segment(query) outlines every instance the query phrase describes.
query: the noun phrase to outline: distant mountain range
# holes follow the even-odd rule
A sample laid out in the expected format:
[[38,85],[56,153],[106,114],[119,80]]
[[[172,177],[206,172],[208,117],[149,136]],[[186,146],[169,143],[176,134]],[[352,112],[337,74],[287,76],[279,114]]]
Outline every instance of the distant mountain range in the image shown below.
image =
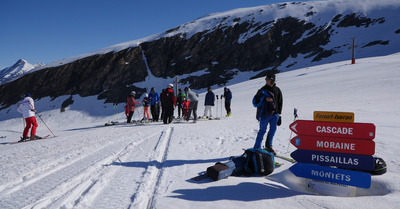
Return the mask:
[[271,72],[275,73],[332,62],[351,60],[353,37],[356,44],[355,53],[357,58],[388,55],[400,51],[400,26],[397,22],[400,18],[400,1],[389,0],[373,1],[354,0],[350,1],[341,1],[324,1],[281,3],[211,14],[161,33],[141,39],[119,44],[82,55],[65,59],[36,68],[18,79],[0,85],[0,110],[16,103],[25,92],[31,92],[36,100],[44,97],[57,98],[65,95],[70,96],[68,104],[73,100],[74,94],[82,97],[93,96],[106,102],[124,102],[130,91],[135,90],[139,96],[155,86],[159,92],[169,83],[177,79],[180,87],[188,86],[195,89],[215,88],[266,75]]
[[21,77],[25,74],[28,73],[35,68],[40,67],[45,65],[41,63],[39,63],[33,64],[33,65],[27,62],[26,60],[20,59],[13,65],[2,70],[0,70],[0,85],[17,79]]

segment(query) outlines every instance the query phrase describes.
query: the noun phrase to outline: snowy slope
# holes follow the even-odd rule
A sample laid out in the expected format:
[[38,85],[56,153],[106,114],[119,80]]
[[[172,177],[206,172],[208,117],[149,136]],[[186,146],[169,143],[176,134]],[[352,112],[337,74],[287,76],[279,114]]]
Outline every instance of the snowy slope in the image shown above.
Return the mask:
[[[398,208],[400,204],[399,154],[400,100],[399,66],[400,53],[388,56],[361,59],[353,66],[348,61],[329,64],[282,73],[277,75],[277,82],[284,94],[283,123],[278,129],[274,142],[275,149],[287,157],[295,148],[287,143],[292,134],[288,126],[293,120],[293,108],[299,108],[299,118],[311,120],[314,111],[338,111],[355,112],[355,122],[367,122],[376,124],[376,154],[388,162],[388,172],[381,176],[373,176],[371,189],[352,188],[354,197],[343,197],[318,195],[307,189],[308,180],[295,177],[288,169],[292,163],[278,160],[285,164],[266,177],[233,177],[215,182],[207,180],[197,182],[189,179],[216,162],[226,160],[229,156],[242,154],[242,149],[253,146],[258,127],[251,99],[257,89],[266,83],[262,78],[229,86],[233,92],[232,117],[223,120],[201,121],[195,124],[190,123],[130,125],[123,124],[123,107],[119,105],[119,113],[116,117],[108,104],[102,104],[93,97],[77,99],[67,112],[61,114],[57,107],[53,110],[40,113],[43,119],[58,137],[39,141],[9,145],[20,137],[23,126],[21,118],[0,121],[0,208],[187,208],[316,208]],[[51,134],[39,119],[38,135]],[[104,127],[104,122],[119,119],[121,125]],[[199,114],[203,113],[204,92],[200,96]],[[38,112],[48,101],[44,100],[38,101]],[[141,118],[142,111],[140,107],[135,114],[135,118]],[[215,94],[222,94],[222,89],[214,89]],[[217,114],[221,114],[220,100]]]

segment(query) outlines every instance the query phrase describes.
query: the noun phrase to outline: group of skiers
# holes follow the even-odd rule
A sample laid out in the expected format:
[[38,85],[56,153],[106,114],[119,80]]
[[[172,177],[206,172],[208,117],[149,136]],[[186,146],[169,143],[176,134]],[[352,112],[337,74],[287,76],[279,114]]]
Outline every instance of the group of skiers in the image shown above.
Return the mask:
[[[144,109],[144,115],[142,120],[146,121],[150,119],[149,109],[152,117],[152,121],[158,122],[161,114],[162,123],[166,124],[171,123],[174,117],[174,112],[175,108],[178,108],[178,119],[189,121],[193,113],[193,122],[195,123],[197,119],[198,95],[189,88],[179,89],[176,97],[173,88],[173,84],[168,84],[167,88],[162,90],[160,95],[156,92],[155,87],[151,88],[150,93],[144,95],[142,102]],[[213,93],[211,88],[208,88],[204,105],[205,105],[205,109],[203,117],[211,119],[213,118],[213,107],[215,104],[215,94]],[[133,114],[136,106],[140,105],[140,101],[135,101],[136,92],[133,90],[127,98],[127,102],[125,108],[127,119],[127,123],[131,123]],[[230,104],[232,99],[232,94],[229,88],[224,87],[225,107],[228,118],[231,114]]]
[[[162,110],[161,115],[163,123],[167,124],[172,122],[175,108],[178,107],[178,118],[189,121],[193,112],[193,122],[195,123],[197,119],[198,95],[189,88],[184,88],[184,93],[180,88],[176,98],[173,88],[173,84],[168,84],[167,88],[163,90],[160,95],[156,92],[155,88],[151,88],[150,93],[145,95],[142,101],[144,108],[144,119],[147,120],[150,118],[149,110],[151,112],[152,120],[158,122],[160,115],[160,105]],[[270,152],[275,153],[272,147],[274,136],[277,128],[281,123],[281,115],[283,103],[282,91],[275,85],[275,74],[266,75],[266,85],[261,88],[253,98],[253,104],[257,109],[257,119],[259,122],[259,130],[254,145],[254,149],[259,149],[269,124],[269,129],[265,146],[266,150]],[[18,111],[22,114],[26,124],[20,142],[28,140],[41,139],[36,134],[36,130],[38,126],[35,115],[36,112],[33,100],[30,93],[26,93],[24,99],[18,103]],[[135,100],[136,92],[133,90],[127,98],[125,109],[127,119],[127,123],[131,123],[135,108],[140,102]],[[213,108],[216,96],[209,87],[205,97],[205,109],[203,117],[209,118],[213,118]],[[225,87],[223,96],[225,99],[225,108],[228,118],[231,114],[231,107],[232,94],[229,88]],[[30,129],[30,137],[28,136]]]

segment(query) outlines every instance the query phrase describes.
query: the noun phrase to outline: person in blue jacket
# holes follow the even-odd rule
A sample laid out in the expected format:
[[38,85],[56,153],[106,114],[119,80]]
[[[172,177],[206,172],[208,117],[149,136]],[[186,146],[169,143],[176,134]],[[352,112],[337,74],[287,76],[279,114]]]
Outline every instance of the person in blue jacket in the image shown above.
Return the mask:
[[255,149],[261,148],[261,144],[264,136],[266,132],[268,125],[270,126],[267,137],[265,149],[270,152],[276,155],[275,151],[272,147],[273,142],[273,138],[276,132],[277,128],[281,123],[281,114],[283,103],[283,99],[281,90],[276,86],[275,81],[276,77],[274,73],[266,76],[266,85],[259,89],[257,93],[253,99],[253,104],[257,109],[256,117],[260,124],[255,143],[254,148]]
[[225,99],[225,108],[227,113],[226,117],[232,116],[231,115],[231,107],[232,93],[229,88],[225,87],[224,90],[224,96],[223,96]]
[[159,118],[160,107],[159,102],[160,104],[160,97],[158,93],[156,92],[154,86],[152,89],[151,87],[150,93],[148,95],[148,99],[150,102],[150,109],[152,117],[153,122],[158,122]]

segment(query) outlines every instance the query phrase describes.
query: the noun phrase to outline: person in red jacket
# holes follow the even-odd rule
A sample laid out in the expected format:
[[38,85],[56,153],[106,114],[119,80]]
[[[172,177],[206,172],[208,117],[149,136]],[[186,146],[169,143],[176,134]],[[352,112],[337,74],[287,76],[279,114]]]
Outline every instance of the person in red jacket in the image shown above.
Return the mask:
[[187,115],[189,108],[190,101],[185,98],[187,97],[183,97],[183,100],[181,104],[182,112],[182,116],[184,119],[187,118]]
[[129,114],[127,118],[127,123],[131,123],[131,120],[135,110],[135,106],[138,104],[140,104],[140,102],[135,100],[136,92],[134,91],[133,90],[127,98],[127,108],[129,112]]
[[167,89],[166,88],[162,96],[163,115],[163,123],[166,124],[171,123],[173,119],[174,110],[176,106],[176,102],[175,95],[173,89],[173,84],[168,84]]

